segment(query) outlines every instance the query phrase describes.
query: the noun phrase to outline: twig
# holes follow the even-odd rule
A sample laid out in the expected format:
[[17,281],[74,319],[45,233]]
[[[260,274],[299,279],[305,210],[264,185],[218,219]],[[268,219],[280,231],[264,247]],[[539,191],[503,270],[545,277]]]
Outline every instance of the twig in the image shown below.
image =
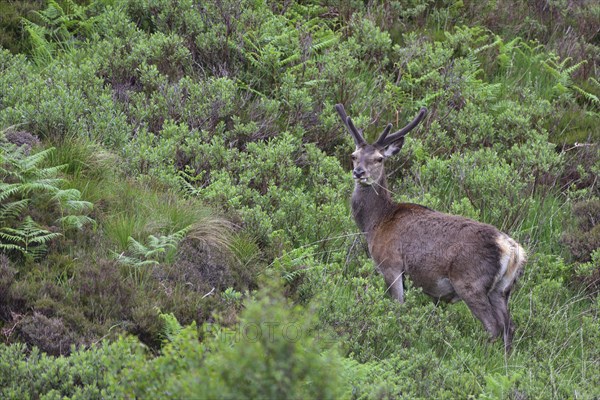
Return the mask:
[[212,294],[215,290],[214,286],[209,292],[205,294],[202,298],[203,299],[207,297]]
[[593,143],[581,143],[575,142],[573,146],[562,151],[564,151],[564,152],[579,148],[586,147],[590,147],[596,145]]

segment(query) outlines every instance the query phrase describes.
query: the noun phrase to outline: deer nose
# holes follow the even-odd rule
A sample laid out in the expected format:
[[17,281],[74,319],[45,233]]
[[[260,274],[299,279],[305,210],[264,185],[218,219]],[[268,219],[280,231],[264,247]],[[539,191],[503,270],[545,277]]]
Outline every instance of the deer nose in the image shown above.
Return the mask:
[[358,179],[363,177],[365,175],[366,171],[361,167],[358,167],[353,170],[353,176]]

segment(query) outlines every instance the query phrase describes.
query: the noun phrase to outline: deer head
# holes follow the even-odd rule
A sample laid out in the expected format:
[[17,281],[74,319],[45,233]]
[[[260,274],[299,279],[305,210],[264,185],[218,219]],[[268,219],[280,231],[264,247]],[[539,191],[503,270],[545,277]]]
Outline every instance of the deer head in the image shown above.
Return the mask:
[[383,180],[384,176],[384,168],[383,163],[385,159],[398,153],[401,149],[404,143],[404,139],[405,135],[417,126],[425,116],[427,109],[423,107],[413,121],[398,131],[390,135],[392,124],[388,124],[378,139],[372,144],[368,144],[364,138],[360,130],[355,127],[351,118],[347,116],[343,105],[337,104],[335,107],[344,124],[354,140],[357,149],[352,153],[353,169],[353,176],[356,182],[362,185],[371,185],[375,182],[379,182]]

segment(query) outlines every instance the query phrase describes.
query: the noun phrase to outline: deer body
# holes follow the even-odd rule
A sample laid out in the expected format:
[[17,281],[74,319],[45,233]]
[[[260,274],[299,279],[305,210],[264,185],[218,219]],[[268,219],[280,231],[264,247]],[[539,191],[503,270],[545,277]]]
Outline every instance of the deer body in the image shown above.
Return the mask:
[[337,105],[337,111],[355,140],[356,148],[353,156],[355,186],[351,203],[353,216],[360,230],[365,234],[370,253],[392,296],[403,303],[404,297],[403,277],[407,276],[417,286],[434,299],[452,302],[463,300],[493,338],[503,335],[506,351],[510,350],[514,327],[508,311],[508,301],[512,287],[522,270],[526,257],[523,248],[507,235],[492,226],[463,217],[438,212],[416,204],[406,203],[397,204],[390,198],[383,166],[384,159],[397,153],[402,146],[405,134],[417,125],[425,114],[424,109],[416,119],[400,131],[389,136],[390,124],[374,144],[368,144],[346,115],[342,105]]

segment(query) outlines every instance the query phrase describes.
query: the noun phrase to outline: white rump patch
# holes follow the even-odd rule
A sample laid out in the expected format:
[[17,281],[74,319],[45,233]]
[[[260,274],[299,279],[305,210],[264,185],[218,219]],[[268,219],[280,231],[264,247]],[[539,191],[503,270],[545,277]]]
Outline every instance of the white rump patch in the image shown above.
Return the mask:
[[500,252],[499,269],[490,290],[498,289],[501,292],[505,292],[513,283],[519,274],[521,267],[525,260],[525,252],[521,246],[511,238],[504,234],[500,234],[496,239],[497,246]]

